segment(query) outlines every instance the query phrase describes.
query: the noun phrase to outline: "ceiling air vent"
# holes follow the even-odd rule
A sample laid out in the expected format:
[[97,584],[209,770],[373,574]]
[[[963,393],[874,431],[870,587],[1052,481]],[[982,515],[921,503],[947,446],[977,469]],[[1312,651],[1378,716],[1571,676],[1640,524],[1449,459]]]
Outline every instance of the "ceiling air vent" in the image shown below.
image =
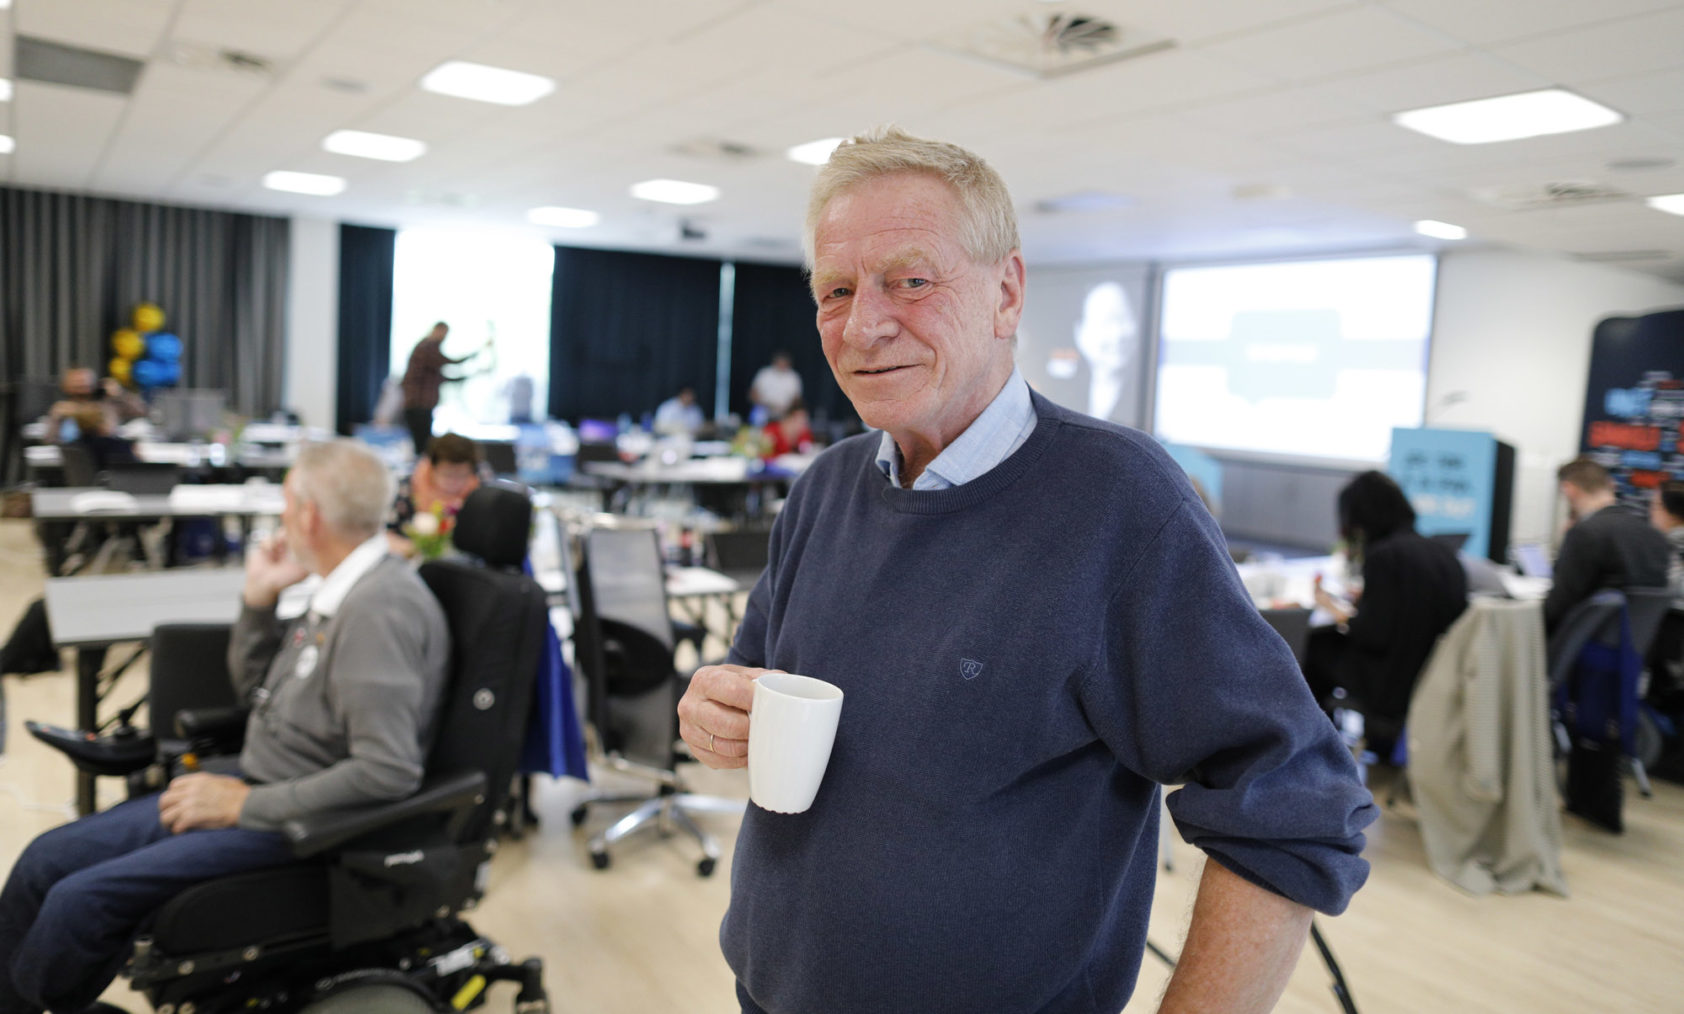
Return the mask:
[[674,145],[671,150],[678,154],[718,161],[742,161],[758,157],[760,153],[758,149],[743,143],[720,138],[704,138],[689,139]]
[[268,78],[276,73],[276,61],[271,58],[245,51],[186,41],[176,41],[171,43],[167,52],[167,60],[174,65],[189,69]]
[[1484,203],[1509,210],[1519,211],[1572,206],[1630,199],[1629,193],[1591,181],[1554,181],[1548,182],[1497,186],[1472,190],[1471,196]]
[[140,61],[121,56],[20,35],[15,38],[15,72],[18,79],[110,92],[126,96],[132,92],[143,65]]
[[1040,78],[1052,78],[1172,48],[1176,43],[1169,38],[1125,27],[1099,17],[1072,12],[1032,13],[962,29],[949,41],[936,43],[937,48],[960,55],[969,56]]

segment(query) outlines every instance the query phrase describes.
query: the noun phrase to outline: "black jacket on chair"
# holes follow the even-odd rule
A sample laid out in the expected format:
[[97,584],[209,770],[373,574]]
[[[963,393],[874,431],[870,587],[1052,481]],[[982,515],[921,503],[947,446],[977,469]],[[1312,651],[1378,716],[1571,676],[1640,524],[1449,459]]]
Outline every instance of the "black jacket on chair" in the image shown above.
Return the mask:
[[1368,716],[1401,723],[1408,710],[1413,687],[1437,639],[1466,608],[1467,584],[1465,572],[1454,551],[1409,529],[1382,538],[1366,548],[1363,564],[1363,591],[1358,610],[1349,623],[1339,682],[1350,690]]

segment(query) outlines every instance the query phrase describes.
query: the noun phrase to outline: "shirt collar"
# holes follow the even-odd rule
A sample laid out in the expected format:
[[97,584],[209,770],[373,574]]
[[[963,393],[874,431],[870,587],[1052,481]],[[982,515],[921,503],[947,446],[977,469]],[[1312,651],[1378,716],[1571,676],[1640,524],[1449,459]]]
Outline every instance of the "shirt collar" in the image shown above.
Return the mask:
[[327,575],[310,599],[308,611],[324,618],[333,616],[356,583],[386,557],[388,550],[386,534],[382,531],[358,546]]
[[[1028,385],[1016,366],[1000,391],[979,416],[929,464],[913,483],[914,490],[943,489],[961,485],[982,476],[1006,459],[1026,441],[1037,423]],[[888,432],[881,433],[876,461],[878,466],[894,485],[900,486],[901,455],[898,446]]]

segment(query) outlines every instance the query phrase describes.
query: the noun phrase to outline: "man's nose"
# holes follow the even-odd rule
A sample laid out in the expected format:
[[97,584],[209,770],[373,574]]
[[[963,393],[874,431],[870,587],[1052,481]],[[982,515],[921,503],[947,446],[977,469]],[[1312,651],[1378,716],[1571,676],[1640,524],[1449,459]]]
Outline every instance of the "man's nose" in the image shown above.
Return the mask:
[[851,302],[849,315],[843,333],[844,341],[858,347],[866,347],[884,338],[892,336],[898,329],[898,323],[894,318],[892,305],[886,293],[876,286],[861,286],[855,293]]

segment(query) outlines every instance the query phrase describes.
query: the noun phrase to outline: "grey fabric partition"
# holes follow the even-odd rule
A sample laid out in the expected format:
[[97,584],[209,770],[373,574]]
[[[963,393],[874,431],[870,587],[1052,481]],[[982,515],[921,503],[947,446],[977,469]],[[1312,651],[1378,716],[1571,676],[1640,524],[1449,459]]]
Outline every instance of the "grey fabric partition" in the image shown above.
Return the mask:
[[90,365],[104,372],[112,331],[129,323],[132,307],[141,302],[156,302],[166,312],[165,330],[179,335],[184,345],[182,386],[225,390],[232,410],[257,417],[281,406],[290,223],[284,218],[190,208],[0,186],[0,377],[52,376],[70,365]]

